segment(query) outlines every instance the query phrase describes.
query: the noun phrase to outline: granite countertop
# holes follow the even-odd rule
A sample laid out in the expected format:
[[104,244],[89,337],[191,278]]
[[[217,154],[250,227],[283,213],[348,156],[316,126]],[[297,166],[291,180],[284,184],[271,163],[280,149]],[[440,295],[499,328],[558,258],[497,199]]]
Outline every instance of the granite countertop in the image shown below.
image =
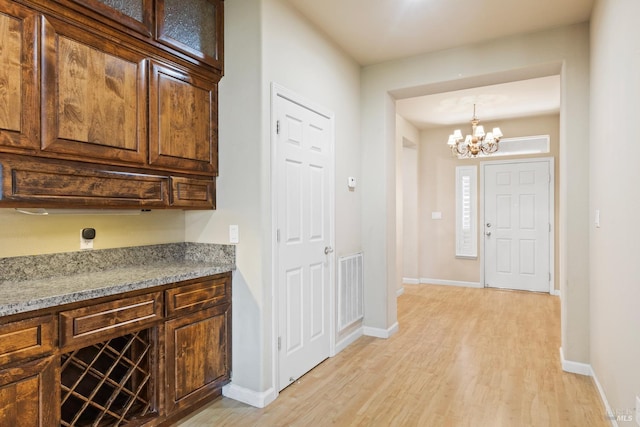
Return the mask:
[[0,258],[0,317],[101,297],[232,271],[235,267],[235,246],[227,245],[188,243],[145,246],[9,258]]

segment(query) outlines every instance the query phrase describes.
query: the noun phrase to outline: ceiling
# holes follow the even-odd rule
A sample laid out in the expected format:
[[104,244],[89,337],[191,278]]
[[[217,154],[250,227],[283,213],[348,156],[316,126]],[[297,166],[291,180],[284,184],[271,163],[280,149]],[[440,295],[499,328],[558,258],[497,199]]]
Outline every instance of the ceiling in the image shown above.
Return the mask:
[[[364,66],[409,56],[471,44],[511,35],[533,32],[588,21],[595,0],[321,0],[286,0],[314,25],[360,64]],[[470,121],[474,103],[478,104],[478,116],[481,120],[519,117],[558,112],[560,105],[560,82],[557,76],[436,94],[398,101],[398,113],[420,128],[424,128]]]

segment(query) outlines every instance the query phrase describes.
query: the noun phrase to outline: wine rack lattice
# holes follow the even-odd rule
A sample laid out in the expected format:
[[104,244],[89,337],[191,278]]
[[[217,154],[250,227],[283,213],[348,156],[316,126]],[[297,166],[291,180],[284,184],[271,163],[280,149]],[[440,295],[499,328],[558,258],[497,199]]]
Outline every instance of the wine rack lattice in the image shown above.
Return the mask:
[[61,378],[62,382],[61,405],[61,426],[119,426],[153,412],[152,386],[150,382],[151,350],[150,330],[145,330],[79,349],[63,355],[61,359]]

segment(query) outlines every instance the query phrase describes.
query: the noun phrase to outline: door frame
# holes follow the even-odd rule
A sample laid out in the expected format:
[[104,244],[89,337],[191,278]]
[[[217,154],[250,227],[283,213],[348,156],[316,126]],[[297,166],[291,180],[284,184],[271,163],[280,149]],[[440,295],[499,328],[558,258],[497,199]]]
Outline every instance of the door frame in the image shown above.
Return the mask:
[[278,97],[283,98],[328,118],[330,123],[330,136],[331,164],[329,170],[329,205],[330,227],[329,234],[330,246],[334,248],[334,252],[328,255],[329,296],[328,307],[329,325],[329,357],[335,356],[335,332],[336,326],[335,313],[336,287],[335,270],[335,199],[335,114],[330,110],[306,99],[294,92],[272,81],[271,87],[270,136],[270,148],[271,190],[270,194],[271,212],[271,242],[272,310],[271,321],[272,337],[271,344],[273,385],[276,396],[279,395],[280,386],[279,381],[279,370],[280,372],[278,341],[280,327],[279,280],[278,274],[279,268],[277,233],[278,207],[278,171],[276,167],[277,161],[277,103]]
[[547,162],[549,165],[549,217],[550,227],[549,250],[549,268],[550,272],[549,289],[549,294],[554,295],[558,294],[555,289],[555,157],[543,157],[539,158],[525,158],[506,160],[480,161],[480,201],[479,224],[478,231],[480,234],[479,245],[480,243],[480,272],[481,286],[486,288],[485,265],[485,235],[484,230],[485,218],[485,166],[500,164],[519,163],[530,163]]

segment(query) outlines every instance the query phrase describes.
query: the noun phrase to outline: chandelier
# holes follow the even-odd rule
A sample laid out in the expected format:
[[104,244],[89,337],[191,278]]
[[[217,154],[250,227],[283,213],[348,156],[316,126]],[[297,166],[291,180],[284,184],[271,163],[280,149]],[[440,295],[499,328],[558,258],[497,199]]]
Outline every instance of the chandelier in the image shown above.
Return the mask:
[[472,129],[472,133],[463,139],[461,131],[459,129],[449,136],[448,140],[448,144],[451,149],[454,156],[463,157],[476,157],[481,153],[485,155],[489,155],[497,151],[500,139],[503,135],[499,127],[493,128],[493,131],[485,134],[483,126],[479,125],[480,121],[476,116],[476,104],[474,104],[473,117],[471,121]]

